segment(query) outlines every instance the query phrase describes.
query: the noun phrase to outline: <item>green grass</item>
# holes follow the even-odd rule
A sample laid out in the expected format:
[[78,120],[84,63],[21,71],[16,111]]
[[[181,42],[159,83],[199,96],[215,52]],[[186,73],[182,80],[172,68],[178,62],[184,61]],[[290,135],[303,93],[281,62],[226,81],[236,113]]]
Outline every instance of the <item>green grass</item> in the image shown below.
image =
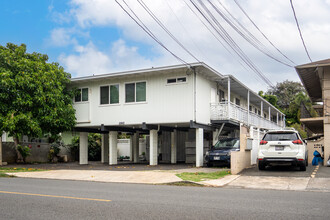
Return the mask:
[[185,181],[190,181],[197,182],[209,180],[213,179],[217,179],[225,176],[231,173],[229,172],[231,171],[216,171],[218,172],[204,173],[203,172],[189,173],[185,172],[187,173],[176,174],[178,177]]
[[11,175],[5,174],[7,173],[24,172],[29,172],[42,171],[46,171],[41,169],[27,168],[21,168],[17,167],[19,168],[13,167],[0,167],[0,177],[14,177]]

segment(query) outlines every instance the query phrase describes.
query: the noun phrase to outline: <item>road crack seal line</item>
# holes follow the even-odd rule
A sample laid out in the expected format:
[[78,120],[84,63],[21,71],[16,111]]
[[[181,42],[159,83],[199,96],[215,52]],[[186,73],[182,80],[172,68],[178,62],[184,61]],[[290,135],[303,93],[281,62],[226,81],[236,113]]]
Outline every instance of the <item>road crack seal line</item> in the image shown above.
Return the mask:
[[70,199],[83,200],[94,201],[107,202],[111,202],[111,200],[100,199],[86,198],[75,197],[65,196],[50,195],[42,194],[25,193],[19,192],[0,191],[0,193],[5,194],[9,194],[22,195],[35,196],[44,197],[59,198]]

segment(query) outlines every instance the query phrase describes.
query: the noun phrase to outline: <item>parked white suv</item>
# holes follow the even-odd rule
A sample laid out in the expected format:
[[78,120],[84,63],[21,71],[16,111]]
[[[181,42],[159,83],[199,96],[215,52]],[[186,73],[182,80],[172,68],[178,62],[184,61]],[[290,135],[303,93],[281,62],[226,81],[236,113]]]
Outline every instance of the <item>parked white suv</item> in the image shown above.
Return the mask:
[[270,131],[266,133],[260,142],[259,146],[258,157],[257,156],[259,170],[264,170],[267,165],[287,164],[294,166],[299,166],[301,171],[306,171],[306,166],[308,166],[308,160],[307,147],[298,132],[294,130],[277,130],[275,131]]

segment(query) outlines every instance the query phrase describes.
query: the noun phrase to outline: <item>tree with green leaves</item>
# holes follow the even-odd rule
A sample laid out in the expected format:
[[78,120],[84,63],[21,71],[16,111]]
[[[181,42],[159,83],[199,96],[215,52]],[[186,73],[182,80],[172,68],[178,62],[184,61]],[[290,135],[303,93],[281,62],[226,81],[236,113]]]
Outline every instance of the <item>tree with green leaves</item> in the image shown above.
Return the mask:
[[283,109],[289,108],[290,103],[292,103],[297,95],[302,92],[306,94],[306,92],[304,88],[300,82],[296,82],[287,80],[284,81],[276,84],[275,88],[269,89],[266,93],[266,95],[274,95],[277,97],[278,101],[277,103],[280,108]]
[[68,90],[67,86],[70,82],[70,74],[65,72],[63,68],[57,63],[48,63],[48,56],[35,52],[31,53],[27,53],[25,44],[19,46],[8,42],[6,46],[0,46],[0,130],[9,133],[13,138],[17,148],[19,139],[23,135],[27,135],[33,137],[39,137],[45,134],[55,135],[61,132],[69,130],[75,125],[75,111],[72,105],[73,92]]

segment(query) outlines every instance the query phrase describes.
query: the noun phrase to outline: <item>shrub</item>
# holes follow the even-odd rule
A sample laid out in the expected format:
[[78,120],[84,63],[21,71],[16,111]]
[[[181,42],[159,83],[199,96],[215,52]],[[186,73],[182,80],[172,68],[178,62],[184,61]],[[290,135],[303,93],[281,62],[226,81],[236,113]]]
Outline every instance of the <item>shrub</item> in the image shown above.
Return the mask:
[[[101,160],[101,135],[96,133],[89,133],[88,136],[88,160],[93,161],[97,161]],[[69,147],[70,152],[73,158],[75,158],[75,160],[78,160],[79,158],[79,142],[80,138],[77,136],[72,139],[72,143]]]
[[23,159],[23,162],[26,163],[26,158],[31,155],[31,150],[30,148],[26,146],[18,145],[17,148],[18,151],[21,155]]

